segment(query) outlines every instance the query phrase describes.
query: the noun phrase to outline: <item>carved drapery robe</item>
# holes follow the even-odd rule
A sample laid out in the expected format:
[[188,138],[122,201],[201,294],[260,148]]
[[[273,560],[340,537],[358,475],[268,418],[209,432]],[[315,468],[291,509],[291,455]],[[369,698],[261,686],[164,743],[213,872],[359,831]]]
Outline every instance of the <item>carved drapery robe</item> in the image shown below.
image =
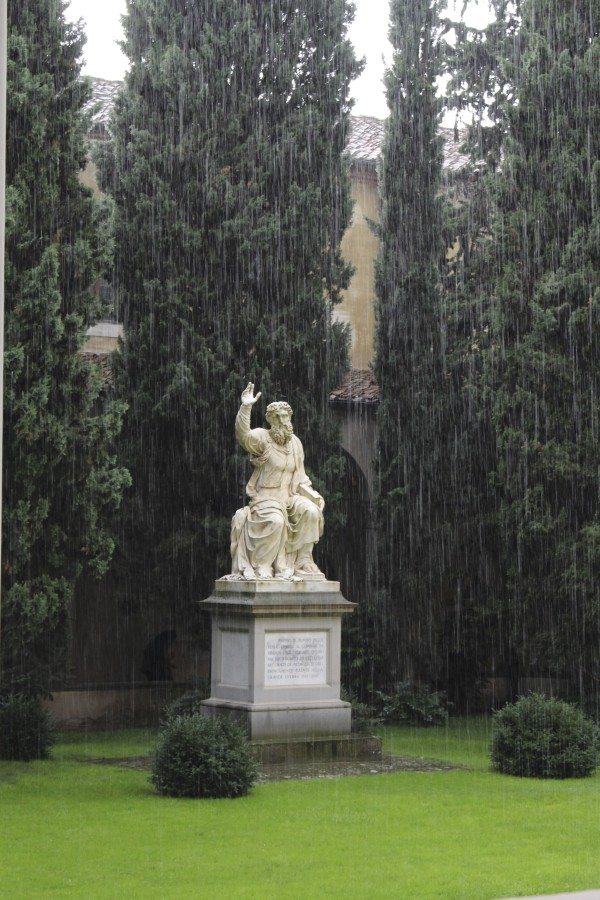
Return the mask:
[[249,505],[237,511],[233,518],[231,538],[232,576],[253,577],[257,569],[271,569],[276,576],[292,569],[296,575],[319,573],[312,560],[312,547],[323,533],[323,499],[312,487],[304,468],[304,455],[301,442],[294,434],[286,445],[277,444],[267,428],[250,429],[251,407],[243,405],[237,414],[235,428],[237,440],[250,454],[254,470],[245,490],[250,500]]

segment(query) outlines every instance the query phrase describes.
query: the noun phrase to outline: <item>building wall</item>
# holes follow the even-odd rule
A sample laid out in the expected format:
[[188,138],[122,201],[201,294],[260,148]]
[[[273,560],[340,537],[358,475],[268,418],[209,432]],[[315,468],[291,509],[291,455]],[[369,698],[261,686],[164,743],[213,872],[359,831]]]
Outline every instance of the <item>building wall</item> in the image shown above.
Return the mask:
[[102,321],[90,327],[87,332],[87,339],[83,347],[83,351],[89,353],[103,353],[108,354],[113,352],[118,349],[119,339],[123,337],[123,326],[119,323]]
[[377,429],[376,404],[355,403],[333,404],[332,409],[333,416],[340,426],[340,441],[343,448],[355,461],[365,479],[369,499],[373,499],[375,492],[375,457],[377,449]]
[[79,180],[84,186],[91,189],[95,198],[100,199],[104,196],[100,190],[98,185],[97,172],[97,167],[88,156],[88,158],[84,170],[80,173]]
[[352,221],[342,241],[342,256],[355,267],[355,272],[341,302],[335,309],[335,319],[350,324],[352,333],[351,340],[350,363],[353,368],[366,369],[373,362],[375,331],[375,298],[374,279],[375,261],[378,251],[379,241],[369,225],[369,220],[377,222],[379,214],[376,172],[372,169],[364,170],[354,166],[351,172],[351,189],[354,206]]
[[118,339],[112,336],[90,336],[88,331],[88,336],[82,348],[82,353],[109,354],[118,349]]

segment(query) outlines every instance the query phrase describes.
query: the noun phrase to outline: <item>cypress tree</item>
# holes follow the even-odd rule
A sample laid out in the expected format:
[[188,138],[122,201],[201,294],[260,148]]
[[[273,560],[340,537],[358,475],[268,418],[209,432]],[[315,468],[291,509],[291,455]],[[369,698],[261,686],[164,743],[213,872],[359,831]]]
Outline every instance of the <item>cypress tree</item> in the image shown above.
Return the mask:
[[336,488],[343,462],[327,407],[328,395],[346,366],[346,334],[332,322],[331,311],[350,275],[338,248],[350,214],[347,170],[342,155],[348,130],[349,85],[358,68],[345,32],[351,13],[345,0],[261,3],[257,0],[128,0],[124,48],[132,64],[114,112],[112,149],[102,163],[104,183],[114,197],[117,304],[126,330],[118,374],[118,390],[129,406],[122,453],[133,471],[134,487],[126,513],[127,563],[140,596],[185,604],[200,597],[215,576],[228,571],[229,517],[242,502],[247,470],[234,445],[233,421],[243,386],[253,380],[267,402],[282,397],[291,403],[309,462],[329,503],[328,529],[335,523]]
[[482,33],[465,34],[456,56],[456,101],[459,106],[475,106],[479,111],[472,134],[473,146],[486,153],[493,174],[486,179],[492,215],[488,230],[472,247],[470,314],[479,326],[471,386],[482,414],[491,422],[494,447],[489,479],[496,497],[494,509],[500,575],[494,604],[499,614],[501,649],[516,692],[519,673],[567,676],[584,693],[598,691],[597,657],[600,640],[598,613],[598,495],[597,388],[599,365],[597,334],[599,293],[598,210],[600,80],[598,76],[600,4],[566,0],[495,1],[496,20]]
[[381,207],[380,226],[381,247],[376,274],[378,321],[375,372],[381,391],[379,418],[378,571],[381,618],[381,640],[387,649],[386,676],[391,680],[422,675],[432,670],[443,589],[443,506],[445,458],[443,429],[446,392],[440,304],[440,266],[444,254],[441,205],[439,197],[442,159],[438,128],[441,106],[435,92],[435,80],[439,72],[439,4],[433,0],[392,0],[389,34],[394,58],[384,81],[390,114],[386,122],[380,180]]
[[[477,168],[481,171],[483,164],[490,171],[497,170],[503,151],[503,145],[507,130],[507,112],[515,101],[515,84],[513,78],[513,61],[520,53],[521,34],[520,29],[522,0],[491,0],[490,6],[496,17],[481,30],[467,25],[462,21],[445,20],[445,29],[455,35],[455,39],[444,47],[444,66],[447,77],[446,102],[459,113],[469,117],[470,123],[466,130],[466,145],[473,153]],[[463,12],[469,5],[468,0],[463,6]]]
[[103,399],[101,374],[78,355],[87,328],[101,313],[92,290],[96,264],[95,213],[90,193],[81,186],[77,177],[84,164],[87,123],[83,110],[90,89],[80,77],[80,58],[83,42],[81,27],[66,24],[61,0],[10,0],[8,7],[6,302],[4,429],[2,619],[2,691],[43,692],[64,670],[70,604],[76,579],[84,568],[100,576],[108,569],[114,546],[108,519],[119,502],[128,473],[115,465],[110,446],[121,424],[122,405]]
[[451,203],[446,206],[447,245],[452,247],[443,270],[441,298],[445,346],[445,428],[442,437],[446,466],[439,501],[444,511],[443,573],[444,583],[443,617],[438,642],[437,675],[456,711],[473,711],[480,704],[481,694],[501,655],[502,609],[505,583],[499,563],[498,487],[490,475],[495,468],[497,448],[490,407],[491,399],[483,378],[483,354],[490,334],[485,305],[488,272],[485,254],[490,242],[490,197],[487,176],[480,171],[481,157],[477,154],[465,191],[464,183],[450,195]]
[[484,359],[484,379],[493,398],[492,413],[498,448],[495,474],[502,496],[500,516],[503,561],[507,582],[505,611],[511,650],[524,670],[571,676],[581,687],[598,679],[597,662],[600,640],[598,567],[600,560],[598,501],[600,462],[598,427],[600,272],[600,77],[600,4],[595,0],[529,0],[522,4],[519,41],[508,70],[517,102],[504,105],[507,135],[501,172],[496,181],[497,218],[495,222],[488,309],[489,340]]
[[490,674],[501,670],[507,661],[505,628],[506,582],[500,559],[500,494],[497,480],[492,477],[497,458],[496,436],[491,413],[492,395],[483,376],[485,352],[489,339],[488,299],[490,276],[490,239],[494,209],[494,180],[502,154],[507,127],[505,113],[515,98],[508,63],[519,44],[518,1],[495,0],[497,19],[481,30],[447,19],[442,20],[443,31],[455,36],[442,44],[442,69],[448,80],[444,105],[472,118],[470,126],[461,125],[462,151],[470,154],[469,172],[445,173],[443,229],[447,248],[440,297],[444,347],[445,389],[443,400],[445,415],[445,474],[438,488],[444,523],[442,578],[443,601],[437,640],[436,680],[446,691],[457,712],[477,709]]

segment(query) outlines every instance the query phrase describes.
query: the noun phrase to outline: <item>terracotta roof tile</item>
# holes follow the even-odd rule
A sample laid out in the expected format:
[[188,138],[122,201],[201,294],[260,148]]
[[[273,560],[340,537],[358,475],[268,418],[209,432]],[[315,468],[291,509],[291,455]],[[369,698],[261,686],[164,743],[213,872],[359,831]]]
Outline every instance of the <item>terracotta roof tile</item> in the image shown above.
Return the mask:
[[122,86],[122,81],[113,81],[97,78],[90,78],[92,89],[92,97],[85,106],[85,112],[91,112],[91,135],[96,137],[103,136],[108,137],[108,125],[112,109],[118,92]]
[[[347,148],[351,161],[359,165],[366,165],[374,168],[377,161],[380,157],[385,128],[385,120],[366,116],[350,116],[351,128]],[[458,140],[453,128],[440,128],[439,132],[444,141],[443,150],[443,168],[447,171],[456,172],[469,166],[470,161],[468,155],[461,151],[461,146],[464,140],[464,134],[458,134]]]
[[84,361],[99,368],[103,383],[107,386],[112,386],[114,382],[114,377],[111,364],[110,353],[105,353],[82,350],[78,353]]
[[453,128],[440,128],[439,133],[443,139],[443,169],[447,172],[457,172],[472,167],[470,156],[461,149],[467,135],[463,132],[456,133]]
[[381,147],[384,131],[385,121],[377,118],[365,116],[350,116],[350,133],[347,145],[347,152],[353,162],[375,162],[381,155]]
[[380,398],[380,391],[379,387],[375,381],[372,370],[368,369],[358,369],[352,368],[347,372],[341,385],[331,392],[329,399],[334,402],[344,402],[377,403]]

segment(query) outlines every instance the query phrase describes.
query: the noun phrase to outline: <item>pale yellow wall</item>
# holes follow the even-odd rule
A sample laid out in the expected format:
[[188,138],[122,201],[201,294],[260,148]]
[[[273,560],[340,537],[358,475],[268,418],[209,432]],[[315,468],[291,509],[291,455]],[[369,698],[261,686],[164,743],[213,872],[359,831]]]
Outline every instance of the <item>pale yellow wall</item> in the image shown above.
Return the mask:
[[97,336],[88,336],[82,348],[83,351],[88,353],[109,354],[118,349],[118,338],[110,336]]
[[87,339],[82,349],[86,352],[105,354],[111,353],[118,349],[119,343],[119,339],[123,337],[123,326],[119,323],[101,321],[87,330]]
[[102,198],[103,195],[99,189],[97,179],[97,168],[88,156],[84,170],[80,172],[79,179],[83,185],[91,189],[96,198]]
[[353,368],[368,368],[374,357],[375,317],[374,265],[378,251],[378,239],[372,231],[367,220],[378,221],[379,211],[376,176],[374,172],[352,172],[351,178],[351,188],[354,205],[352,222],[342,241],[342,253],[345,259],[353,264],[355,271],[349,287],[344,293],[343,301],[335,307],[334,315],[337,320],[350,324],[352,332],[350,362]]
[[[87,335],[87,339],[82,348],[84,352],[104,354],[108,354],[114,352],[118,346],[118,338],[122,331],[117,334],[115,330],[115,325],[110,327],[108,332],[104,333],[96,326],[89,329]],[[99,189],[97,179],[97,168],[88,155],[85,167],[79,174],[79,180],[86,187],[91,189],[95,198],[100,199],[104,196]],[[96,289],[100,289],[97,284]]]

